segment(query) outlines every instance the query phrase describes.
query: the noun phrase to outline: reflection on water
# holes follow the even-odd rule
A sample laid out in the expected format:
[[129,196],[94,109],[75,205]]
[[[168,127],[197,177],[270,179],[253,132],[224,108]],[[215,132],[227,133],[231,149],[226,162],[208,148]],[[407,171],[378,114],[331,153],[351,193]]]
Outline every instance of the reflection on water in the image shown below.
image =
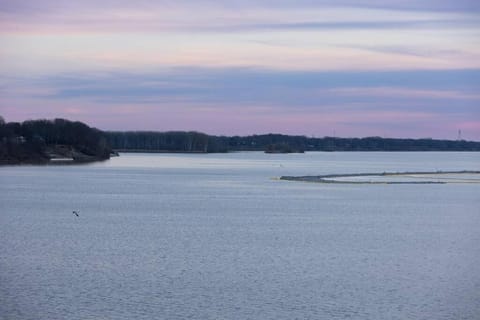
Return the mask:
[[[0,318],[11,319],[396,319],[475,319],[480,313],[479,297],[480,279],[480,232],[480,191],[476,184],[421,185],[334,185],[299,183],[271,179],[284,175],[305,175],[356,172],[461,170],[480,170],[480,155],[476,153],[318,153],[292,154],[234,153],[201,155],[159,154],[125,154],[109,161],[85,166],[0,167]],[[79,210],[80,217],[72,216],[72,210]]]

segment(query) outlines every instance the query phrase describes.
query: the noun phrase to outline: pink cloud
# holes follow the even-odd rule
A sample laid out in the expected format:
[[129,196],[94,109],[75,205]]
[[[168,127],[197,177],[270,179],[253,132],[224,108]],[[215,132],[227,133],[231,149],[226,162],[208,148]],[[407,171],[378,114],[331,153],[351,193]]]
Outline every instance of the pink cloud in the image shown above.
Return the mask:
[[325,90],[328,92],[339,94],[343,96],[358,96],[381,97],[386,97],[393,98],[397,97],[404,98],[412,98],[443,99],[441,98],[450,99],[471,99],[480,100],[480,93],[468,93],[451,90],[426,90],[410,88],[390,87],[378,87],[370,88],[360,87],[358,88],[338,88]]

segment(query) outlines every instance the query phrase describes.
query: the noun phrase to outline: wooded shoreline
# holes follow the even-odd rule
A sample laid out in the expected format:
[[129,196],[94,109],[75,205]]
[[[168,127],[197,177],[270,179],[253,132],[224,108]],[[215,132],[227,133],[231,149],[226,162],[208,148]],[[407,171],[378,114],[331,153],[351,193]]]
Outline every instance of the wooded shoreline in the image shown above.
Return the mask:
[[387,152],[400,151],[480,151],[480,142],[475,141],[369,137],[361,138],[349,138],[327,137],[319,138],[303,136],[295,136],[279,134],[268,134],[245,136],[216,136],[194,131],[172,131],[164,132],[142,131],[102,131],[77,121],[73,122],[65,119],[43,120],[30,120],[20,123],[14,122],[6,123],[0,116],[0,164],[37,164],[60,163],[57,159],[71,159],[67,163],[77,163],[106,160],[117,152],[180,153],[190,153],[194,154],[209,153],[220,153],[240,151],[261,151],[272,154],[283,153],[302,153],[308,151],[323,151],[327,152],[342,151],[383,151]]

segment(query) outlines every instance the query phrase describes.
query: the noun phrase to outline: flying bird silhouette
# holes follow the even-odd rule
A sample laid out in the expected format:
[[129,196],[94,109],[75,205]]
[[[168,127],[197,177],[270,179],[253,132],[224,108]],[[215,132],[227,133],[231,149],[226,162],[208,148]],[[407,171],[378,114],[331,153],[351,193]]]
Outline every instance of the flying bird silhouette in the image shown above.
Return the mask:
[[77,211],[73,211],[72,213],[76,216],[79,217],[79,215]]

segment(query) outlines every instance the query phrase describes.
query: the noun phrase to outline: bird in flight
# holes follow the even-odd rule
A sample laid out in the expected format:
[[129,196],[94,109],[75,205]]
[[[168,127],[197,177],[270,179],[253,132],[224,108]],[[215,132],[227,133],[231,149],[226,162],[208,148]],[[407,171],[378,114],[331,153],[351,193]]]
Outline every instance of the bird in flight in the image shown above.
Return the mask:
[[72,213],[76,216],[79,217],[79,215],[77,211],[73,211]]

